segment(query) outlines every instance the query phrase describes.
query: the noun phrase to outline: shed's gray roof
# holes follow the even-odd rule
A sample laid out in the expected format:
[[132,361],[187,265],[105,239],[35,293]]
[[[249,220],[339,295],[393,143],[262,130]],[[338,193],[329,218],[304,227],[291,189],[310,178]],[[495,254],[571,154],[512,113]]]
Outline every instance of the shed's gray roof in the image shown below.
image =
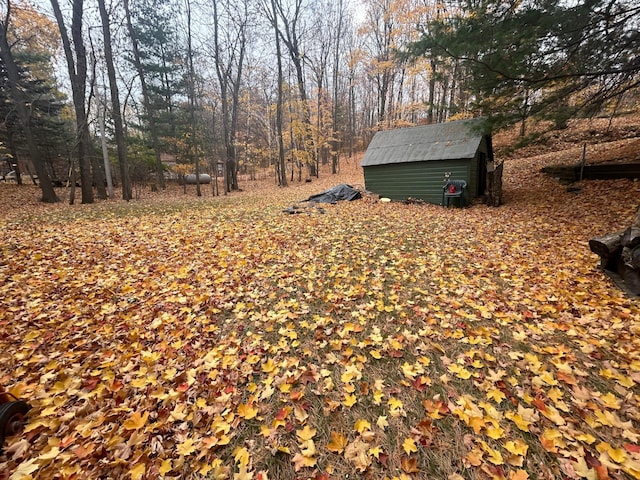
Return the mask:
[[482,129],[482,119],[469,119],[457,121],[376,132],[361,162],[362,167],[368,166],[436,160],[466,159],[473,158],[475,155],[483,136]]

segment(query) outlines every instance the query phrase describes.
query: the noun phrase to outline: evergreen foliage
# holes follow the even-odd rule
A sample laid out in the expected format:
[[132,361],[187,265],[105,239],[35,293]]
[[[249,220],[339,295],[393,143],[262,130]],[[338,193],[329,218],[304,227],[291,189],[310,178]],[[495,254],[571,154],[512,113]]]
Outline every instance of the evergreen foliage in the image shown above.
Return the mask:
[[[149,91],[151,114],[154,118],[163,150],[175,154],[178,133],[176,123],[179,116],[177,110],[186,97],[185,64],[184,55],[173,18],[176,6],[174,2],[164,2],[160,4],[152,0],[142,0],[131,3],[132,20],[138,42],[141,63],[145,71],[145,77]],[[141,120],[146,124],[141,126],[141,131],[148,131],[146,111]]]
[[[30,109],[30,122],[38,147],[45,155],[45,167],[53,180],[63,180],[70,149],[73,143],[73,132],[66,98],[58,89],[52,73],[51,59],[46,52],[31,49],[23,50],[16,48],[14,52],[14,58],[19,69],[20,81],[19,85],[25,96]],[[23,129],[20,124],[17,111],[9,91],[7,72],[4,65],[0,60],[0,116],[3,120],[0,124],[0,142],[8,147],[12,154],[18,158],[28,158],[28,151]],[[3,165],[1,171],[5,171],[8,165]],[[56,160],[61,158],[66,160],[62,162]]]
[[421,39],[409,45],[404,53],[410,58],[441,55],[461,61],[465,72],[463,79],[465,87],[474,97],[476,108],[500,125],[521,121],[531,116],[552,119],[560,127],[572,116],[596,114],[611,101],[638,87],[640,83],[640,5],[633,0],[568,2],[561,0],[529,0],[524,2],[492,0],[467,0],[460,3],[453,14],[442,16],[423,26]]

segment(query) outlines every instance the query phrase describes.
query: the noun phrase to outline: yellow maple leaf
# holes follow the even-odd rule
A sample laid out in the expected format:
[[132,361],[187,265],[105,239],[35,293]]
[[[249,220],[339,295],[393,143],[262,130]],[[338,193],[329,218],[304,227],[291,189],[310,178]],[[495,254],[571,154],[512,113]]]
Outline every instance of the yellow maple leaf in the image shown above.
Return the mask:
[[467,424],[474,430],[474,433],[479,434],[481,431],[486,425],[485,421],[483,417],[473,416],[468,418]]
[[403,410],[403,405],[402,401],[395,397],[391,397],[388,401],[388,405],[389,405],[391,410],[392,416],[398,416],[393,413],[397,413]]
[[404,440],[404,441],[402,445],[404,450],[408,455],[412,453],[417,452],[418,450],[416,443],[414,439],[410,437],[409,437]]
[[604,395],[600,398],[604,405],[610,408],[617,410],[621,408],[620,398],[619,400],[612,392],[608,392],[608,393]]
[[292,384],[290,383],[284,382],[280,384],[279,389],[282,393],[286,393],[284,394],[290,393],[292,386]]
[[275,371],[278,367],[270,357],[262,366],[262,371],[265,373],[271,373]]
[[149,412],[145,412],[141,416],[140,412],[136,411],[129,418],[123,422],[123,427],[128,430],[137,430],[143,427],[146,423],[149,416]]
[[624,463],[627,457],[626,456],[625,450],[620,448],[616,449],[606,442],[601,442],[596,446],[596,450],[600,453],[607,453],[612,460],[617,463],[620,464]]
[[60,451],[59,447],[54,447],[50,449],[47,452],[40,455],[38,457],[39,460],[51,460],[55,458],[59,455]]
[[475,359],[471,364],[471,366],[477,369],[484,367],[484,363],[478,359]]
[[233,480],[253,480],[254,478],[254,473],[253,471],[249,471],[248,467],[245,465],[239,465],[237,473],[234,473]]
[[545,429],[539,437],[541,444],[546,451],[553,453],[557,453],[559,447],[564,447],[565,444],[562,438],[562,433],[557,430],[553,429]]
[[550,405],[547,405],[545,410],[541,412],[543,416],[553,421],[556,425],[561,426],[566,425],[566,421],[555,407]]
[[500,381],[504,376],[507,372],[502,369],[497,370],[499,371],[495,371],[489,368],[489,370],[488,368],[489,373],[486,378],[487,378],[487,380],[493,383]]
[[499,389],[495,388],[494,388],[487,392],[487,398],[494,400],[496,403],[500,404],[506,397],[504,393]]
[[315,455],[316,453],[316,449],[315,444],[313,440],[305,440],[307,441],[303,441],[300,445],[301,451],[300,453],[306,457],[311,457]]
[[183,442],[179,444],[176,448],[177,451],[180,455],[187,456],[191,455],[195,450],[194,444],[194,440],[192,438],[188,438]]
[[581,441],[590,445],[594,443],[596,439],[592,434],[588,433],[583,433],[575,435],[575,439]]
[[377,427],[384,431],[389,425],[387,418],[387,416],[379,416],[376,422]]
[[517,414],[511,411],[505,412],[505,417],[510,420],[514,422],[519,429],[526,432],[529,432],[529,427],[532,425],[533,421],[537,421],[537,413],[532,409],[526,409],[519,405],[519,409]]
[[377,459],[379,460],[379,456],[383,451],[381,447],[380,446],[376,446],[369,449],[367,453],[368,453],[369,456],[373,456]]
[[238,407],[238,415],[246,420],[252,419],[256,417],[259,411],[260,410],[251,404],[240,404]]
[[555,378],[552,373],[548,371],[543,371],[539,376],[540,379],[545,383],[551,386],[554,386],[558,384],[558,382]]
[[382,356],[379,350],[372,350],[368,353],[375,359],[381,359],[382,357]]
[[487,446],[484,451],[487,453],[487,460],[492,463],[496,465],[502,465],[504,464],[504,460],[500,451],[491,448]]
[[464,379],[468,379],[472,376],[472,372],[463,367],[459,364],[455,363],[452,363],[447,367],[450,372],[454,374],[459,378]]
[[158,470],[161,475],[165,475],[171,471],[172,469],[172,463],[171,459],[165,459],[162,463]]
[[345,407],[349,408],[357,403],[357,399],[356,395],[352,394],[348,394],[344,396],[346,397],[342,403]]
[[504,434],[504,430],[498,425],[490,424],[492,425],[487,426],[486,429],[486,435],[493,439],[498,439],[502,438]]
[[213,478],[215,480],[227,480],[228,478],[229,467],[226,467],[223,463],[221,459],[214,459],[212,463],[203,465],[199,471],[200,475],[206,475],[210,473],[214,476],[209,475],[209,478]]
[[582,478],[592,479],[596,480],[596,472],[589,467],[585,459],[581,456],[575,461],[570,461],[571,465],[572,465],[575,472]]
[[503,444],[504,448],[509,452],[515,455],[522,456],[526,455],[529,447],[524,441],[518,439],[514,441],[508,441]]
[[241,466],[245,466],[245,467],[249,465],[250,458],[248,450],[244,447],[236,447],[233,452],[234,458],[237,463]]
[[296,434],[300,441],[305,441],[310,440],[316,435],[317,431],[316,429],[311,428],[307,425],[306,424],[302,430],[298,430],[297,429]]
[[360,419],[355,422],[354,430],[358,432],[358,433],[362,433],[367,430],[371,430],[371,425],[367,420],[363,419]]
[[131,479],[132,480],[139,480],[143,478],[146,472],[146,465],[141,463],[134,466],[129,472]]
[[401,367],[403,373],[405,377],[410,379],[414,379],[417,374],[419,373],[416,369],[414,365],[412,365],[407,362],[405,362]]
[[23,478],[32,479],[31,473],[37,471],[40,467],[35,457],[25,462],[22,462],[12,474],[9,478],[9,480],[22,480]]
[[331,441],[327,445],[327,449],[335,453],[341,454],[344,450],[348,442],[346,437],[340,433],[333,431],[330,432]]

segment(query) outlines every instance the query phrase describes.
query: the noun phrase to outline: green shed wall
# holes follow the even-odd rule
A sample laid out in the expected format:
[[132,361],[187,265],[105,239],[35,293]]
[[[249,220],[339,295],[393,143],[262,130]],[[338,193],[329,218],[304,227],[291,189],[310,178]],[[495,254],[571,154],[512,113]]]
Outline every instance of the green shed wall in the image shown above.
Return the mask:
[[466,180],[469,186],[467,192],[467,202],[477,194],[477,165],[471,166],[478,163],[475,159],[460,159],[456,160],[448,160],[400,163],[368,166],[363,167],[366,189],[381,196],[396,200],[404,200],[410,197],[421,199],[429,203],[438,204],[442,203],[442,192],[445,172],[451,172],[451,179],[461,179]]

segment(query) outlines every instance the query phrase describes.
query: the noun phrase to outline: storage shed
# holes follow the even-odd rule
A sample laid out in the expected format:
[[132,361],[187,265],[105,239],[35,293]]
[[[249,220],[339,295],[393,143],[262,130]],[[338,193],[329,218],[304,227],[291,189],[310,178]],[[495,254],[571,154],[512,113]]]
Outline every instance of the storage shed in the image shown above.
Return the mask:
[[483,132],[483,119],[468,119],[445,123],[412,127],[378,132],[372,140],[361,162],[364,172],[365,188],[369,191],[394,200],[403,200],[409,198],[421,199],[429,203],[438,204],[442,202],[443,186],[447,178],[467,181],[467,188],[465,194],[467,203],[473,197],[484,195],[487,179],[487,167],[492,170],[493,160],[491,136]]

